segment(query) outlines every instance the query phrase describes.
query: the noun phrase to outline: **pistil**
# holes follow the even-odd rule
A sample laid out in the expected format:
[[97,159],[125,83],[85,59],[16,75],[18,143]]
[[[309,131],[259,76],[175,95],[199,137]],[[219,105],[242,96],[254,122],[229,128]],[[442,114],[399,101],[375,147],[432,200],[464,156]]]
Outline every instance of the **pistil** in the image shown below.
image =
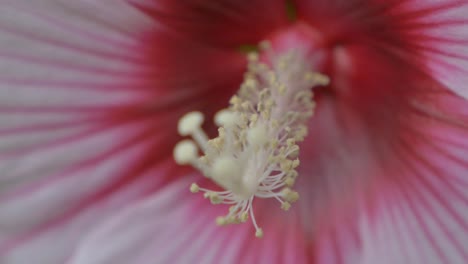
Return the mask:
[[[179,120],[178,132],[183,136],[190,136],[193,140],[187,139],[178,143],[174,150],[174,157],[177,163],[183,165],[189,164],[202,172],[207,177],[224,189],[224,191],[214,191],[200,187],[194,183],[189,189],[194,193],[201,192],[214,204],[231,204],[227,215],[216,218],[216,224],[223,225],[246,222],[250,218],[256,230],[256,237],[263,237],[263,232],[256,222],[252,201],[256,198],[273,198],[279,202],[283,210],[288,210],[293,202],[299,200],[299,194],[292,189],[298,175],[296,168],[300,165],[298,143],[304,140],[307,133],[307,123],[314,113],[315,106],[312,88],[321,85],[327,85],[329,81],[327,77],[312,70],[313,66],[307,58],[306,53],[298,49],[277,53],[266,43],[262,43],[261,54],[254,52],[248,53],[248,65],[246,74],[238,92],[231,98],[229,107],[218,112],[215,117],[215,123],[219,128],[217,137],[209,139],[201,127],[205,119],[201,112],[190,112]],[[260,59],[260,55],[266,59]]]

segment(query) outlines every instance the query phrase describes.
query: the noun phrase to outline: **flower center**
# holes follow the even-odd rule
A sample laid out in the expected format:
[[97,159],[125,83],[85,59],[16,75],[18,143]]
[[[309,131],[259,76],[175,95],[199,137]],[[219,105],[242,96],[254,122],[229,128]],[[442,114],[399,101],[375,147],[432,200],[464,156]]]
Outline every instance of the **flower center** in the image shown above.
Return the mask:
[[[326,85],[329,81],[327,77],[313,71],[305,52],[299,49],[275,53],[266,42],[261,44],[261,52],[265,54],[265,63],[255,51],[248,54],[248,70],[237,94],[231,98],[229,107],[217,113],[214,122],[219,126],[217,138],[209,139],[201,128],[204,118],[201,112],[191,112],[182,117],[179,122],[178,131],[183,136],[191,136],[193,140],[184,140],[178,143],[174,150],[174,157],[177,163],[183,165],[190,164],[225,190],[223,191],[214,191],[203,188],[194,183],[190,189],[193,193],[201,191],[214,204],[231,204],[228,214],[217,218],[216,222],[221,225],[245,222],[250,218],[256,230],[256,237],[263,237],[263,232],[256,222],[253,207],[253,198],[273,198],[279,201],[282,209],[288,210],[293,202],[298,201],[299,195],[292,188],[298,175],[296,169],[299,164],[299,147],[297,143],[303,141],[307,133],[307,122],[314,112],[314,107],[312,87],[319,85]],[[199,148],[203,154],[199,157]]]

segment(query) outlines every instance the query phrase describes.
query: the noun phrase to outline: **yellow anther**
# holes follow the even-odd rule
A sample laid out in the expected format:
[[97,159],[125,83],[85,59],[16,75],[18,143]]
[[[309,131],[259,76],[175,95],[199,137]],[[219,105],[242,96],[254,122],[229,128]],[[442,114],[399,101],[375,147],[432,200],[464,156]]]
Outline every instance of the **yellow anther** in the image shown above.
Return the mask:
[[273,119],[272,121],[271,119],[271,124],[272,128],[273,128],[277,129],[279,126],[279,121],[275,119]]
[[263,235],[263,230],[260,228],[256,230],[255,236],[258,238],[262,238],[264,234]]
[[190,187],[190,191],[193,193],[195,193],[199,192],[199,187],[196,183],[192,183]]
[[291,205],[289,202],[283,202],[281,205],[281,209],[285,210],[283,211],[288,211],[290,209]]
[[276,72],[270,71],[267,74],[268,81],[269,81],[271,85],[274,85],[275,84],[277,80],[277,77],[275,73]]
[[284,184],[285,182],[286,186],[291,187],[294,185],[295,181],[295,179],[291,177],[287,177],[284,181]]
[[283,196],[285,200],[292,203],[292,202],[296,202],[299,198],[299,196],[298,192],[294,191],[293,191],[289,188],[284,188],[282,191]]
[[299,198],[299,193],[295,191],[293,192],[292,192],[289,198],[289,201],[292,202],[296,202]]
[[288,172],[287,177],[290,177],[295,179],[298,175],[297,171],[293,170],[292,170]]
[[293,146],[288,150],[289,152],[288,158],[297,158],[299,154],[299,147],[296,145]]
[[246,222],[248,219],[248,212],[243,212],[240,217],[241,222]]
[[308,81],[312,81],[314,78],[314,74],[311,72],[306,72],[304,75],[304,80]]
[[274,139],[270,141],[270,147],[274,149],[277,148],[277,147],[279,143],[280,142],[276,139]]
[[292,169],[293,169],[297,168],[300,164],[299,158],[298,160],[296,157],[296,159],[292,161]]
[[249,119],[249,120],[251,124],[255,124],[258,120],[258,114],[252,114]]
[[296,141],[296,139],[294,138],[291,138],[287,139],[286,143],[288,147],[290,147],[294,145],[295,145]]
[[223,200],[223,199],[219,197],[217,193],[212,192],[211,194],[210,192],[209,198],[212,204],[220,204]]
[[250,62],[254,62],[258,61],[259,57],[258,53],[256,52],[250,52],[247,54],[247,58]]
[[291,170],[292,168],[293,170],[293,161],[286,159],[285,159],[280,163],[280,167],[282,171],[287,172]]
[[252,76],[251,78],[247,78],[243,84],[244,85],[249,88],[256,88],[257,84],[257,82]]
[[232,98],[231,96],[230,103],[230,104],[234,106],[239,105],[242,103],[241,99],[237,96],[233,96]]
[[330,80],[328,76],[317,73],[314,73],[313,76],[314,81],[318,84],[323,85],[328,85],[330,82]]
[[226,219],[226,223],[229,224],[234,224],[238,221],[237,220],[234,216],[230,216],[225,218]]
[[271,43],[269,41],[265,40],[261,42],[260,41],[259,47],[260,49],[265,51],[266,50],[271,49]]
[[223,226],[227,224],[226,218],[221,216],[220,216],[216,218],[216,224],[220,226]]

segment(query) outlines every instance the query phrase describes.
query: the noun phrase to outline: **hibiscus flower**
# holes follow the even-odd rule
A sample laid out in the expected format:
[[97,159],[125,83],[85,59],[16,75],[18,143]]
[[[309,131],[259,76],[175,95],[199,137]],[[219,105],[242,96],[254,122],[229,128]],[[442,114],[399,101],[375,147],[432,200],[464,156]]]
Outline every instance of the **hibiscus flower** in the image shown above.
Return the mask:
[[[466,263],[468,259],[468,87],[468,3],[463,0],[252,0],[94,0],[2,0],[0,12],[0,263],[76,264],[219,263]],[[309,135],[298,141],[300,164],[289,164],[296,171],[294,203],[289,206],[282,190],[269,199],[258,194],[247,211],[255,215],[255,223],[216,226],[215,217],[227,214],[227,205],[213,205],[201,195],[188,191],[207,189],[235,191],[231,182],[216,180],[222,189],[193,167],[177,165],[173,157],[174,146],[185,139],[176,134],[180,118],[195,111],[204,114],[203,133],[212,138],[218,135],[212,121],[216,112],[229,106],[229,100],[252,75],[252,65],[263,61],[276,77],[313,75],[321,77],[305,89],[297,79],[284,87],[276,86],[277,82],[267,83],[288,95],[294,87],[301,87],[310,100],[297,111],[315,110],[303,121]],[[294,55],[286,70],[274,61],[289,52]],[[275,138],[264,138],[266,129],[249,137],[271,143]],[[272,49],[259,49],[257,45],[266,39]],[[237,220],[247,220],[243,210]]]

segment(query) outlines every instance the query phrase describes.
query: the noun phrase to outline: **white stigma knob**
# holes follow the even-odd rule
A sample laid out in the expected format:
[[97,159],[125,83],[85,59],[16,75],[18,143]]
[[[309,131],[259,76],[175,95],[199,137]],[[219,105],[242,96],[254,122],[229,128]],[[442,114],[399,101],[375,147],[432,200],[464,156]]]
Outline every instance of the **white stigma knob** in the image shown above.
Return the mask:
[[199,130],[204,120],[204,117],[202,113],[198,112],[190,112],[185,115],[179,120],[178,125],[178,133],[183,136],[191,135],[192,134]]
[[219,111],[215,116],[214,120],[216,125],[219,126],[231,127],[238,123],[239,122],[239,118],[238,114],[226,109]]
[[181,141],[175,146],[173,155],[175,160],[177,164],[181,165],[185,165],[189,164],[193,161],[198,157],[198,150],[195,144],[192,140],[185,140]]

